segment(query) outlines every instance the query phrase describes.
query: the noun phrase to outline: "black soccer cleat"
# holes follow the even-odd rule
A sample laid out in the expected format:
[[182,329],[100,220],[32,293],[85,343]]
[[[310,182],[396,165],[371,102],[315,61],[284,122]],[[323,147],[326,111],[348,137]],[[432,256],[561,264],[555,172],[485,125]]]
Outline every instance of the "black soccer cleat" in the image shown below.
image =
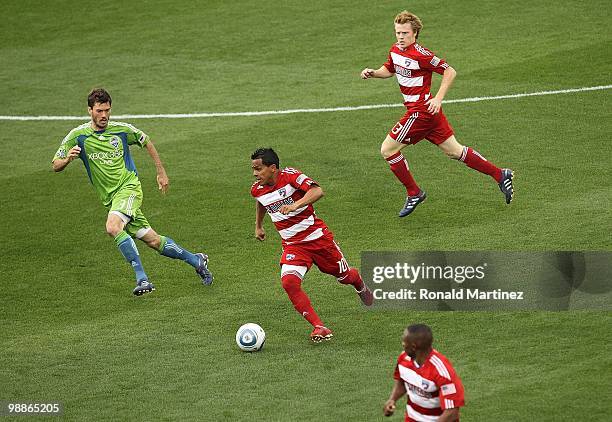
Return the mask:
[[426,194],[422,189],[417,196],[408,196],[405,203],[403,208],[399,211],[399,217],[403,217],[407,216],[412,213],[417,206],[426,199]]
[[502,178],[498,185],[501,191],[505,196],[506,204],[510,204],[513,198],[513,171],[510,169],[502,169]]
[[137,286],[134,288],[133,293],[134,295],[139,296],[155,291],[155,287],[152,283],[148,282],[149,281],[145,279],[137,282]]
[[208,255],[201,253],[195,254],[199,257],[200,261],[199,265],[196,269],[196,273],[200,276],[203,285],[211,285],[213,282],[213,277],[212,273],[208,270]]

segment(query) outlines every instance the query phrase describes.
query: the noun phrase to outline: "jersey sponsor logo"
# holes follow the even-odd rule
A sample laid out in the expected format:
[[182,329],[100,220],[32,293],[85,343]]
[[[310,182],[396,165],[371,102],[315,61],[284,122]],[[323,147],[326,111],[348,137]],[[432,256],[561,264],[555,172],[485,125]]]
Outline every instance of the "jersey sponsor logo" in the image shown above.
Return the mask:
[[441,60],[436,56],[432,56],[434,57],[430,60],[430,62],[434,67],[438,66]]
[[294,202],[293,198],[289,197],[286,198],[273,204],[270,204],[265,207],[267,212],[271,214],[278,212],[283,205],[289,205],[294,203]]
[[112,152],[96,152],[88,154],[89,161],[99,160],[108,165],[112,165],[113,161],[112,160],[123,156],[123,152],[119,150],[116,150]]
[[429,392],[410,383],[407,382],[405,383],[408,387],[409,391],[421,397],[426,398],[437,398],[439,394],[438,395],[438,391],[430,392]]
[[395,71],[396,74],[402,76],[407,77],[411,77],[412,75],[411,70],[404,67],[398,65],[394,65]]

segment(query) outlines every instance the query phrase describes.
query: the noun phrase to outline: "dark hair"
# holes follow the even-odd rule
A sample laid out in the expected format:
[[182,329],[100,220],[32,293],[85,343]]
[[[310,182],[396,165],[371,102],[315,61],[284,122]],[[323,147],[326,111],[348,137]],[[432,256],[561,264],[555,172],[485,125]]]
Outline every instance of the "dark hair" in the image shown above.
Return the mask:
[[406,330],[407,333],[416,336],[418,339],[418,345],[420,349],[431,347],[433,340],[433,336],[431,328],[425,324],[414,324],[407,327]]
[[258,148],[251,156],[251,160],[261,159],[263,164],[266,166],[269,166],[273,164],[279,169],[279,158],[275,151],[271,148]]
[[106,103],[112,104],[112,100],[110,95],[105,89],[101,88],[94,88],[88,96],[88,105],[91,109],[97,102],[101,104]]

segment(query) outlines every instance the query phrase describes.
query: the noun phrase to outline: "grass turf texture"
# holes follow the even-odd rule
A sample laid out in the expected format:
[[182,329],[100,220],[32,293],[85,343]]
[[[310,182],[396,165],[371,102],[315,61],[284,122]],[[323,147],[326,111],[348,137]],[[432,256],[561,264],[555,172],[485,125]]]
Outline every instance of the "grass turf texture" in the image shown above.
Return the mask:
[[[188,248],[209,252],[217,283],[205,289],[186,265],[160,257],[139,243],[143,263],[158,290],[148,297],[131,298],[132,274],[104,229],[105,214],[78,161],[56,176],[48,164],[62,137],[79,122],[0,122],[0,141],[8,155],[0,164],[3,232],[10,246],[3,248],[0,324],[0,400],[64,402],[66,419],[181,420],[376,420],[393,383],[390,376],[404,325],[420,320],[433,326],[437,347],[453,361],[466,386],[468,406],[461,411],[464,420],[575,420],[607,420],[611,407],[604,399],[587,408],[572,405],[611,395],[610,312],[450,313],[367,312],[352,291],[314,269],[303,283],[316,308],[337,336],[332,342],[317,346],[307,343],[308,326],[292,308],[278,281],[279,240],[268,218],[266,243],[252,239],[254,206],[248,192],[251,181],[249,153],[258,146],[275,146],[284,164],[298,167],[319,181],[328,194],[315,208],[335,233],[350,263],[358,265],[361,250],[610,250],[609,233],[612,226],[609,124],[610,91],[445,106],[445,111],[459,138],[498,165],[511,165],[516,172],[516,201],[508,208],[491,180],[447,159],[425,142],[404,151],[418,180],[430,197],[408,220],[394,217],[403,202],[402,190],[378,153],[379,143],[403,109],[267,117],[188,120],[131,120],[154,138],[170,176],[171,190],[165,198],[156,193],[153,165],[144,151],[133,151],[145,192],[144,211],[155,228]],[[84,114],[84,98],[91,86],[104,85],[114,97],[114,114],[265,110],[400,102],[395,81],[359,81],[359,70],[381,64],[393,39],[391,19],[406,3],[336,2],[266,4],[210,2],[198,7],[156,1],[137,6],[114,1],[84,14],[81,2],[2,4],[0,90],[1,114]],[[436,2],[421,2],[414,10],[425,22],[421,43],[444,56],[459,72],[448,99],[609,84],[611,50],[607,2],[515,2],[511,4],[472,1],[438,7]],[[248,320],[261,324],[269,335],[263,352],[242,354],[234,344],[235,329]],[[400,405],[392,420],[403,420]]]

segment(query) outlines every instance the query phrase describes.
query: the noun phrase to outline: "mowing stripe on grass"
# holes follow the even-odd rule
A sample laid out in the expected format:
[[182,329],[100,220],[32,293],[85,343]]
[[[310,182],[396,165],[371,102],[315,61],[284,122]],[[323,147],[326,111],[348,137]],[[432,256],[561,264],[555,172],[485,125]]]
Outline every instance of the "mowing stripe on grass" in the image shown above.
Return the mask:
[[[298,109],[264,111],[242,112],[223,112],[203,113],[171,114],[113,115],[113,119],[179,119],[196,118],[229,117],[259,116],[304,113],[314,113],[363,110],[387,108],[402,107],[404,104],[376,104],[374,105],[352,106],[328,108]],[[445,100],[444,104],[487,101],[492,100],[508,99],[537,96],[576,93],[580,92],[611,89],[612,85],[597,86],[548,91],[541,91],[529,93],[512,94],[496,96],[475,97],[449,100]],[[89,116],[4,116],[0,115],[0,120],[19,121],[35,121],[88,120]]]

